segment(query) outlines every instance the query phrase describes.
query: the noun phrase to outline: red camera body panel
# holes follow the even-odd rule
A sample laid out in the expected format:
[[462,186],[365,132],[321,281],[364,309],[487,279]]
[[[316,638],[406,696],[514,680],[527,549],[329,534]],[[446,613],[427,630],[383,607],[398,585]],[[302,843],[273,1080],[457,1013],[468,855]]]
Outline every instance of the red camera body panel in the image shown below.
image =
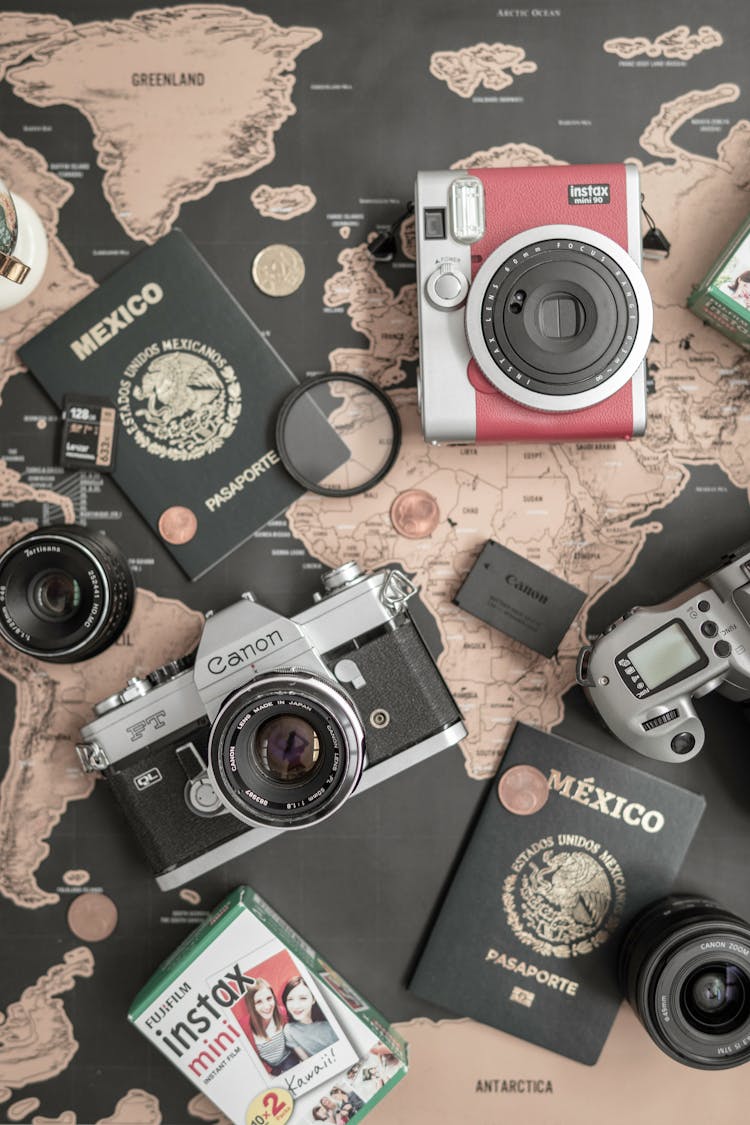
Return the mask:
[[[472,281],[486,258],[504,242],[521,231],[544,225],[574,223],[606,235],[627,250],[627,197],[624,164],[595,164],[572,168],[568,165],[474,170],[470,173],[481,180],[485,189],[485,236],[471,248]],[[548,413],[531,409],[509,398],[490,383],[472,357],[466,373],[476,393],[476,443],[531,440],[552,442],[562,440],[631,439],[633,432],[633,396],[630,383],[601,403],[576,411]],[[578,204],[574,207],[567,203],[569,184],[610,183],[610,204]]]

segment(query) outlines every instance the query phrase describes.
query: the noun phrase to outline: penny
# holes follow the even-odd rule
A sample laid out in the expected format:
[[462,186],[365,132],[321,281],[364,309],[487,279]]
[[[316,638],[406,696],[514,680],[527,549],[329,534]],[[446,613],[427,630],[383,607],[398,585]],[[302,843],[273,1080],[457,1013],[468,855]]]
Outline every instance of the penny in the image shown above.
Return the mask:
[[503,773],[498,784],[498,794],[500,802],[508,811],[518,815],[526,816],[537,812],[544,806],[548,798],[548,784],[544,774],[534,766],[520,765],[509,768]]
[[421,539],[429,537],[438,525],[440,518],[440,512],[436,499],[426,491],[415,489],[400,493],[393,502],[390,511],[390,519],[395,530],[402,536],[409,539]]
[[252,266],[252,277],[257,287],[267,296],[278,297],[290,295],[300,287],[305,275],[305,263],[300,253],[292,247],[284,244],[273,244],[261,250],[255,257]]
[[158,529],[161,536],[166,542],[175,545],[182,545],[188,543],[195,536],[198,525],[197,518],[193,511],[188,508],[180,506],[175,506],[165,510],[160,517],[158,523]]
[[101,941],[111,936],[118,922],[118,912],[115,903],[106,895],[99,893],[83,893],[74,898],[68,910],[67,920],[70,930],[80,939],[87,942]]

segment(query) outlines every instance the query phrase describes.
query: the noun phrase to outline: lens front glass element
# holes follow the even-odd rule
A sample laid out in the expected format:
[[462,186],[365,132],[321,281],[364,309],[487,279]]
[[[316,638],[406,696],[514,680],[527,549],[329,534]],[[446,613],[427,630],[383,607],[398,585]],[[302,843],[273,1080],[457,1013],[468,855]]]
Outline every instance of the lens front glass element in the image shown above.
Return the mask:
[[71,618],[81,603],[81,587],[77,579],[70,574],[60,571],[49,571],[38,576],[31,584],[29,601],[31,609],[44,621],[66,621]]
[[698,1030],[707,1033],[727,1033],[742,1025],[750,1015],[750,983],[744,971],[738,966],[729,962],[718,962],[696,967],[687,977],[680,992],[680,1007],[687,1021]]
[[296,782],[313,774],[320,759],[320,740],[313,726],[298,716],[291,714],[280,714],[271,719],[264,721],[255,733],[251,750],[257,763],[267,776],[279,783]]

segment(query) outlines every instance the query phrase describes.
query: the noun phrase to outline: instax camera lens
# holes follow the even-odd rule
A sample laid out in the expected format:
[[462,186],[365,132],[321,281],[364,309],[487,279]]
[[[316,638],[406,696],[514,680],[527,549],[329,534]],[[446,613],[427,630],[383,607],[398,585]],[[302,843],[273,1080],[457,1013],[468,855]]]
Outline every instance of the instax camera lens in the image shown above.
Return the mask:
[[106,535],[71,525],[36,530],[11,546],[0,558],[0,636],[19,650],[44,661],[62,663],[81,661],[100,653],[117,639],[129,621],[134,599],[134,584],[124,556]]
[[655,1043],[668,1055],[684,1064],[700,1069],[718,1069],[736,1066],[750,1059],[750,926],[712,901],[673,895],[650,906],[636,918],[620,952],[620,975],[623,991]]

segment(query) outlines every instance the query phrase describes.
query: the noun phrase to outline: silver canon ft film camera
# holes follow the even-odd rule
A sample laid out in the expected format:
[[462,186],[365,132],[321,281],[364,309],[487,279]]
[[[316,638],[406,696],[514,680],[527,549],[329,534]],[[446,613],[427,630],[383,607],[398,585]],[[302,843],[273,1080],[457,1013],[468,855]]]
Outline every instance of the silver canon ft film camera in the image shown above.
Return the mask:
[[724,559],[725,564],[692,588],[684,601],[628,612],[591,645],[580,650],[576,675],[588,698],[610,731],[629,747],[649,757],[666,762],[685,761],[697,755],[704,743],[704,729],[691,701],[718,689],[726,697],[739,702],[750,698],[750,542]]
[[323,575],[324,594],[315,594],[312,607],[289,619],[255,602],[251,594],[207,619],[197,652],[139,679],[131,679],[123,691],[99,703],[77,749],[83,769],[103,771],[145,851],[162,889],[172,889],[264,842],[281,830],[315,824],[335,811],[357,787],[362,790],[459,741],[466,733],[460,714],[407,609],[415,588],[399,569],[363,574],[354,562]]

